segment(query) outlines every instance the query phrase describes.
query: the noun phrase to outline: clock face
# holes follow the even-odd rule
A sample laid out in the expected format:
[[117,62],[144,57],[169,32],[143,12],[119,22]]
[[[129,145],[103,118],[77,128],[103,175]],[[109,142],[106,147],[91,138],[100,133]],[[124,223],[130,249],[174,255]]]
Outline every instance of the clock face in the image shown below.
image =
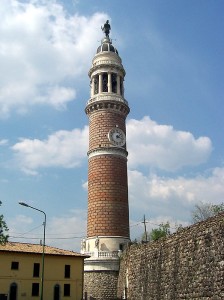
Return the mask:
[[114,145],[116,146],[120,146],[120,147],[124,145],[126,141],[125,137],[125,133],[119,128],[114,128],[110,130],[108,134],[109,141]]

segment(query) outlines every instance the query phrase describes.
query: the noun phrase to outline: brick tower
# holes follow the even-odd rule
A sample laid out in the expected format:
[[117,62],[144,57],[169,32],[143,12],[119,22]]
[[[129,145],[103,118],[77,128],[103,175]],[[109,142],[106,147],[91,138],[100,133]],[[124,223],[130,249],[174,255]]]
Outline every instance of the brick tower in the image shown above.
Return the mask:
[[130,110],[127,102],[124,98],[124,89],[123,84],[125,73],[121,59],[109,36],[110,30],[109,22],[107,21],[102,29],[106,35],[101,42],[93,59],[91,68],[89,72],[91,87],[91,96],[87,104],[85,111],[89,119],[89,140],[88,163],[88,214],[87,237],[82,243],[82,252],[91,256],[85,262],[84,274],[85,288],[85,295],[86,299],[116,299],[116,289],[119,266],[119,257],[126,244],[129,242],[129,220],[128,197],[127,170],[126,131],[125,120]]

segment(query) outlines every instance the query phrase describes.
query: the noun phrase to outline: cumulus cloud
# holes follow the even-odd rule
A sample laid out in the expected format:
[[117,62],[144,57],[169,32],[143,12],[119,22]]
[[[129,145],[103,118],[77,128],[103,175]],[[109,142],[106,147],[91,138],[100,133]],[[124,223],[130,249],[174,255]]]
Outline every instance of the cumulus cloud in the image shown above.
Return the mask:
[[175,171],[187,166],[196,166],[205,162],[206,162],[212,150],[212,143],[208,137],[200,137],[196,139],[190,132],[181,131],[177,131],[171,126],[158,124],[147,116],[140,120],[131,119],[127,123],[127,132],[129,156],[129,167],[134,168],[142,165],[149,166],[168,171]]
[[[97,13],[87,18],[78,14],[70,15],[63,8],[60,4],[55,1],[35,1],[23,2],[16,0],[2,0],[0,10],[1,23],[0,26],[0,62],[1,66],[0,85],[0,117],[8,117],[13,109],[20,113],[25,113],[31,105],[48,105],[56,109],[64,109],[69,101],[73,101],[76,95],[75,86],[75,82],[79,80],[81,74],[89,69],[89,63],[96,47],[96,43],[99,38],[100,31],[97,30],[108,17],[104,14]],[[73,85],[68,84],[72,81]]]
[[[129,168],[133,170],[141,166],[146,166],[152,169],[156,168],[168,171],[176,171],[186,166],[196,166],[206,162],[212,150],[212,145],[210,139],[206,137],[199,137],[197,140],[191,133],[182,131],[176,131],[172,126],[164,125],[160,125],[153,121],[149,117],[145,117],[141,120],[130,119],[127,123],[127,129],[129,157]],[[58,167],[71,168],[80,165],[80,161],[85,158],[88,146],[88,125],[81,129],[75,129],[72,131],[61,130],[52,134],[45,140],[23,138],[16,144],[12,148],[15,154],[16,159],[22,170],[30,174],[36,174],[36,169],[47,167]]]
[[33,139],[35,140],[27,139],[22,139],[16,144],[12,147],[13,152],[14,150],[16,160],[22,170],[27,173],[35,175],[37,170],[40,168],[53,167],[58,167],[71,168],[79,166],[81,163],[81,161],[86,155],[88,144],[88,128],[86,125],[82,130],[78,129],[75,129],[71,131],[61,130],[49,135],[46,140]]
[[[153,174],[147,176],[140,172],[135,170],[129,171],[129,193],[130,211],[139,216],[143,215],[144,213],[153,218],[161,216],[165,219],[165,217],[169,216],[174,219],[178,219],[184,221],[190,220],[190,213],[195,204],[199,202],[208,202],[216,204],[223,202],[224,196],[224,168],[214,168],[210,174],[197,176],[190,178],[181,177],[173,178],[160,177],[160,176]],[[141,205],[139,205],[139,201],[141,201]]]

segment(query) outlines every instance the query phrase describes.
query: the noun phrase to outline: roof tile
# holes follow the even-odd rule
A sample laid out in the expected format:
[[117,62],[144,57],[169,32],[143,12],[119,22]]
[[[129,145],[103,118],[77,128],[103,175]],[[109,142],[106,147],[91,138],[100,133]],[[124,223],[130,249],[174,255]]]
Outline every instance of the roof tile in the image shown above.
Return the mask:
[[[42,254],[43,248],[43,246],[39,244],[22,243],[14,242],[8,242],[4,245],[0,245],[0,251],[14,252],[27,253],[31,253]],[[69,256],[84,257],[84,258],[89,256],[87,256],[77,252],[71,251],[45,245],[45,254],[50,255],[58,255]]]

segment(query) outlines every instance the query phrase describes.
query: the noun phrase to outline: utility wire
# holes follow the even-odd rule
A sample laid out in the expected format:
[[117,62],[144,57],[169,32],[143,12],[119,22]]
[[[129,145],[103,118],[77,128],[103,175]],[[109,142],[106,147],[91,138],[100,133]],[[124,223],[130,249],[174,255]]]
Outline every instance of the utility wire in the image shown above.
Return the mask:
[[[66,237],[58,238],[54,237],[54,238],[48,237],[45,239],[57,240],[72,239],[80,239],[84,237],[82,235],[81,237],[79,236],[77,237]],[[38,240],[41,238],[37,237],[32,237],[16,236],[9,236],[9,238],[24,239],[33,239]]]
[[[142,221],[132,225],[129,226],[132,227],[140,225],[144,223],[148,223],[152,225],[154,225],[158,227],[160,226],[162,222],[159,224],[157,222],[157,224],[150,221],[144,220],[142,223]],[[175,230],[178,228],[174,227],[170,227],[170,228]]]

